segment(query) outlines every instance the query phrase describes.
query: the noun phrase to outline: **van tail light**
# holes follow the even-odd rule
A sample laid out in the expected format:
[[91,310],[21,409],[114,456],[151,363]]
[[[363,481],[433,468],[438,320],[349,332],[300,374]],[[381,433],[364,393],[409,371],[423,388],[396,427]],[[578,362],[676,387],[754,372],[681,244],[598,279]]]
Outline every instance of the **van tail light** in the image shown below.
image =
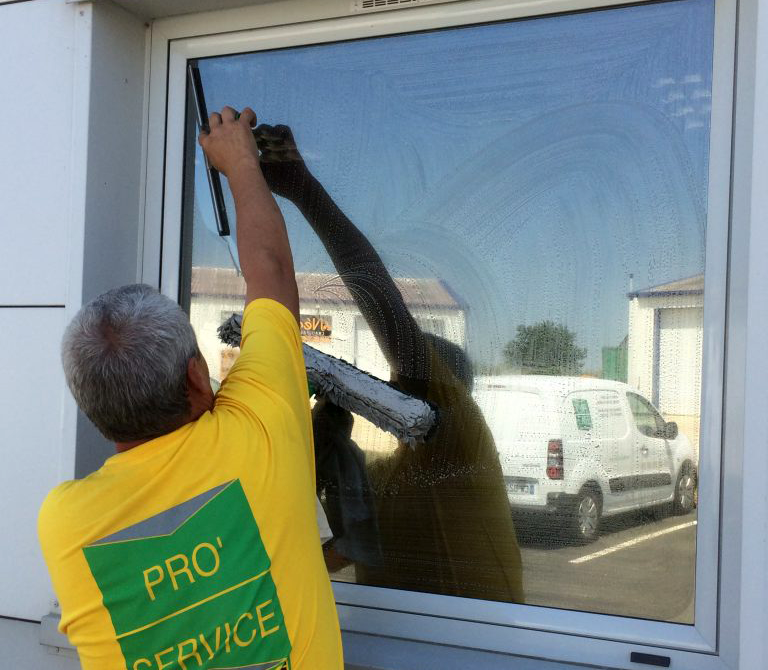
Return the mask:
[[556,480],[560,480],[564,479],[563,452],[562,440],[557,439],[548,441],[547,454],[547,475],[549,479]]

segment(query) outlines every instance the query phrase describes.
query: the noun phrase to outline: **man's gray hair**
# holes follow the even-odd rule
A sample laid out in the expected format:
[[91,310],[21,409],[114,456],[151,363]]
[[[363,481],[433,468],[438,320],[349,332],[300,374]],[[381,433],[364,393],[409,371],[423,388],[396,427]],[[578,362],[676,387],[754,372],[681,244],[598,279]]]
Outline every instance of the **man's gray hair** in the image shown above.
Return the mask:
[[195,335],[187,316],[177,304],[148,285],[134,284],[108,291],[82,307],[65,331],[62,344],[62,359],[67,383],[80,408],[107,439],[122,442],[154,438],[176,429],[189,410],[187,390],[187,369],[189,360],[199,354]]

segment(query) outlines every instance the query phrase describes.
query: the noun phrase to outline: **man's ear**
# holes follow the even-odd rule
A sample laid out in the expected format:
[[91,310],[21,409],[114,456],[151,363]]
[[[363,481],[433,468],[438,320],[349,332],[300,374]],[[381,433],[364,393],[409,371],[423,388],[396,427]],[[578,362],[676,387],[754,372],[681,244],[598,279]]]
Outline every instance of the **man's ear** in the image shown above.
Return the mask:
[[187,384],[188,394],[191,398],[192,394],[206,393],[210,392],[210,381],[204,373],[203,367],[198,357],[193,357],[188,361],[187,372]]
[[196,356],[188,361],[187,370],[187,396],[189,404],[190,416],[192,420],[196,420],[205,412],[213,409],[215,396],[211,387],[207,366],[202,356]]

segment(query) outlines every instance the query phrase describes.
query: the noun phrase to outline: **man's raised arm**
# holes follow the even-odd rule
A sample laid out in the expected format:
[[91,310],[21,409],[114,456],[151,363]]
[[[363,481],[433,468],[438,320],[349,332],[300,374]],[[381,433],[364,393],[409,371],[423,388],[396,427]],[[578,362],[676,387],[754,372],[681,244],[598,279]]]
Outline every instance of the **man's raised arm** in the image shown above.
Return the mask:
[[400,377],[423,380],[429,379],[429,364],[424,336],[407,307],[395,283],[378,254],[368,240],[337,205],[316,178],[310,173],[297,148],[289,127],[261,125],[256,130],[261,156],[262,168],[269,187],[276,193],[292,201],[302,213],[326,249],[340,277],[352,295],[389,363]]
[[257,298],[269,298],[283,304],[299,319],[299,302],[291,251],[283,217],[265,180],[260,167],[259,152],[251,130],[256,118],[255,113],[248,107],[238,116],[232,107],[224,107],[221,112],[212,114],[209,120],[210,132],[201,132],[199,141],[211,164],[227,177],[236,207],[237,245],[240,264],[246,284],[246,305]]

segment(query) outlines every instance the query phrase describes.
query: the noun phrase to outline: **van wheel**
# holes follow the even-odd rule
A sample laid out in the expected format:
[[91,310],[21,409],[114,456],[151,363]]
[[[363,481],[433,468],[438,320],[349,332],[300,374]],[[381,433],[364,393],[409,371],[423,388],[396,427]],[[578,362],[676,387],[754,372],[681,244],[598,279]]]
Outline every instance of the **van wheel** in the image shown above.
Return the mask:
[[577,496],[575,504],[572,521],[572,532],[574,540],[580,544],[585,544],[593,542],[598,536],[602,512],[600,496],[592,489],[588,488],[583,488]]
[[674,514],[683,515],[690,513],[694,509],[695,503],[696,481],[696,472],[694,467],[689,463],[685,463],[682,467],[679,474],[675,488],[675,495],[673,505]]

